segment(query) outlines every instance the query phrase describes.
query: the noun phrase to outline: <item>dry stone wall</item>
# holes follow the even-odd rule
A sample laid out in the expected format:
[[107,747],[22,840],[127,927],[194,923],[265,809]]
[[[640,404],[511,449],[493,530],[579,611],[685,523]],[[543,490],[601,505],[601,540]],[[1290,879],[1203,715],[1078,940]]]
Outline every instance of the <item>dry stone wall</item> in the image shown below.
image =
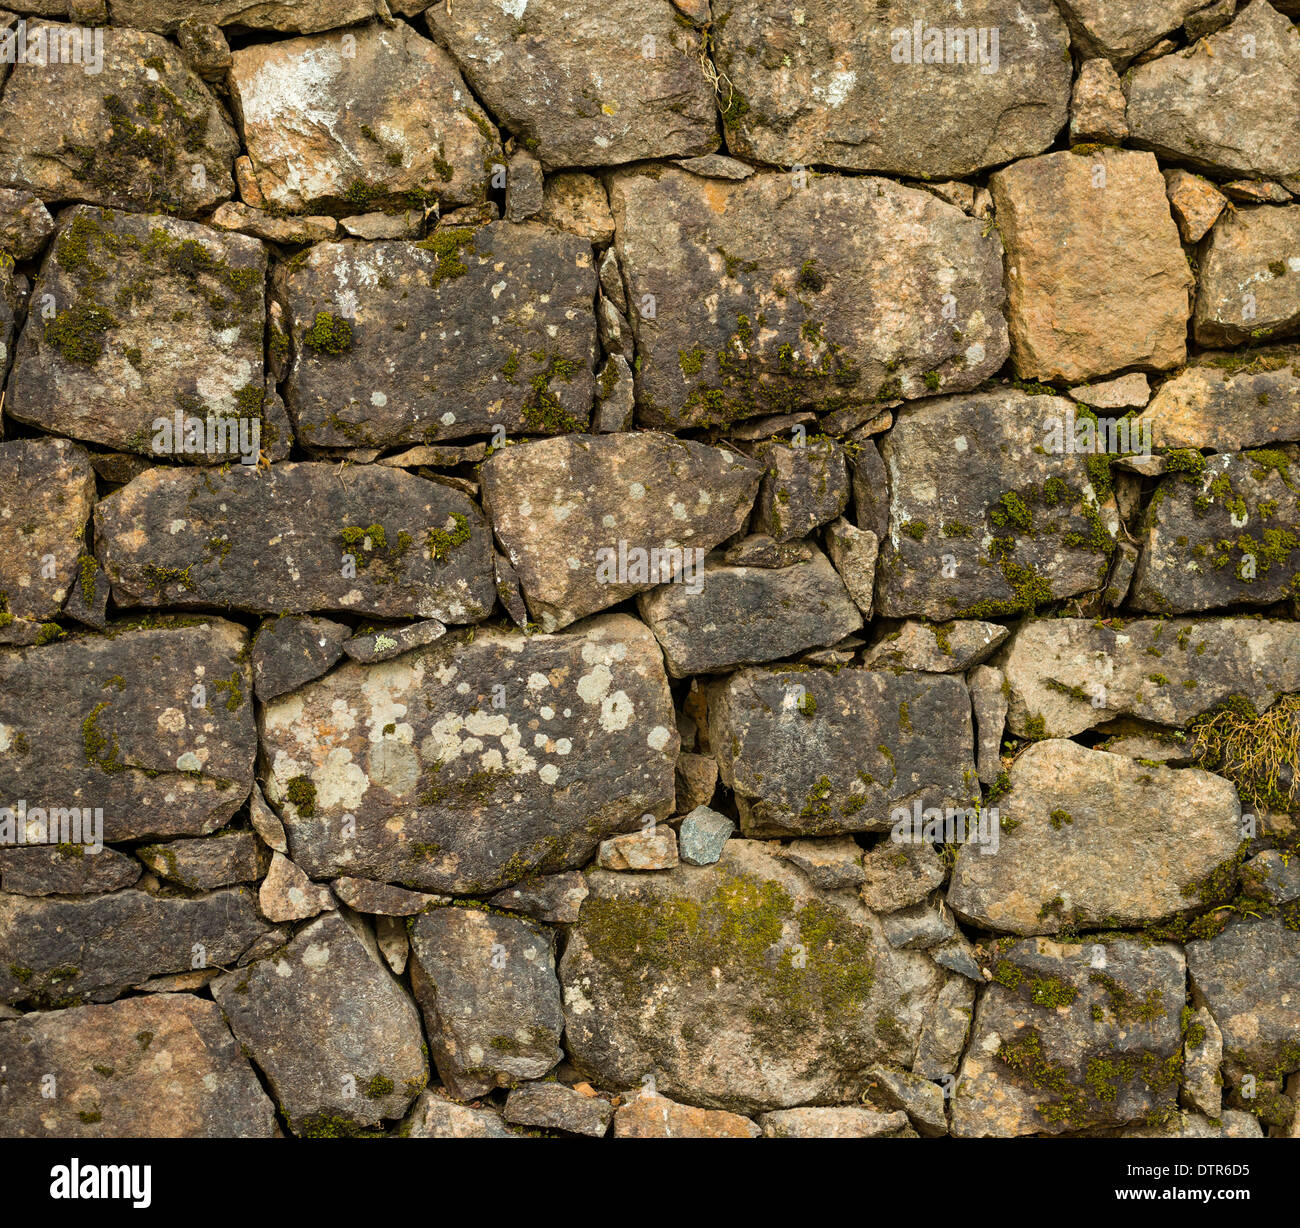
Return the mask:
[[957,17],[896,0],[234,0],[9,0],[0,29],[0,1131],[9,1136],[475,1136],[960,1137],[1088,1134],[1295,1137],[1300,1121],[1300,11],[1294,0],[968,0]]

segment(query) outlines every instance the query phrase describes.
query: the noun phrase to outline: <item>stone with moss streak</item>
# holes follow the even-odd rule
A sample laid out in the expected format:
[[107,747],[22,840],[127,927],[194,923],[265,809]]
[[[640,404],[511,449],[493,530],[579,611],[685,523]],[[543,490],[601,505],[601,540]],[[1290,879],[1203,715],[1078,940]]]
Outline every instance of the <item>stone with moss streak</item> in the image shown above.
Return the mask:
[[208,837],[175,840],[166,843],[140,846],[135,854],[160,877],[172,880],[191,890],[203,890],[257,880],[264,871],[265,863],[260,853],[255,835],[250,831],[231,831]]
[[[628,285],[640,369],[637,376],[638,421],[648,426],[689,427],[799,410],[827,410],[871,400],[915,397],[975,387],[1001,367],[1008,353],[1000,240],[978,221],[929,193],[880,179],[814,176],[801,188],[785,174],[757,174],[741,182],[703,179],[672,168],[616,173],[609,192],[617,226],[616,248]],[[957,319],[944,319],[945,294],[956,297]],[[654,316],[643,314],[647,295],[654,297]]]
[[965,844],[960,851],[946,897],[959,918],[981,928],[1020,935],[1057,933],[1066,928],[1142,926],[1187,912],[1203,902],[1190,889],[1235,855],[1241,838],[1241,806],[1231,782],[1203,770],[1140,765],[1128,757],[1089,749],[1063,739],[1032,744],[1010,767],[1010,789],[997,801],[1003,824],[997,853],[989,856],[981,845]]
[[[564,635],[531,635],[494,628],[456,634],[393,661],[371,666],[347,663],[325,678],[264,707],[261,743],[270,769],[266,796],[283,814],[293,858],[316,879],[345,875],[393,881],[422,890],[482,893],[543,873],[577,867],[588,862],[601,838],[640,826],[644,813],[667,819],[674,805],[674,764],[680,744],[659,648],[643,624],[622,614],[602,617]],[[316,788],[310,815],[290,800],[291,782],[305,774]],[[340,836],[342,815],[355,816],[355,834]],[[493,703],[496,686],[505,687],[502,707]]]

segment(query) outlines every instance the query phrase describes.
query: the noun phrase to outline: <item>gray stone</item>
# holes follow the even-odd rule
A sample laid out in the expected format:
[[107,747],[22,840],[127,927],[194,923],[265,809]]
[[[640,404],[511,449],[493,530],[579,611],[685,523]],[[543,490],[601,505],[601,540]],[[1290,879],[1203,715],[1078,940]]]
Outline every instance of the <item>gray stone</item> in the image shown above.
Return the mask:
[[657,875],[626,875],[597,870],[588,872],[589,895],[560,962],[568,1049],[576,1068],[604,1087],[633,1087],[650,1071],[662,1092],[713,1108],[751,1111],[857,1099],[872,1065],[907,1063],[939,987],[939,972],[923,955],[892,950],[879,934],[872,915],[848,895],[823,896],[795,869],[759,842],[732,839],[715,867],[681,867]]
[[[416,889],[480,893],[588,862],[600,839],[639,826],[643,814],[667,819],[674,803],[673,765],[679,744],[660,651],[647,628],[627,615],[610,615],[565,635],[531,635],[496,629],[453,635],[398,660],[368,667],[348,662],[327,677],[265,707],[262,720],[263,753],[269,768],[267,797],[283,814],[294,860],[317,880],[343,874],[397,882]],[[343,815],[352,815],[356,827],[342,834]]]
[[296,356],[285,391],[302,441],[320,447],[388,446],[490,435],[498,425],[511,433],[557,433],[585,429],[593,402],[596,331],[592,308],[597,276],[587,244],[534,223],[494,222],[484,227],[446,226],[424,242],[347,243],[316,245],[286,279]]
[[506,187],[505,219],[510,222],[521,222],[534,217],[542,211],[544,200],[544,177],[540,161],[526,149],[518,149],[509,157]]
[[253,639],[252,658],[254,688],[259,699],[268,702],[324,674],[344,656],[344,642],[351,632],[346,625],[330,620],[303,615],[287,615],[263,622]]
[[1216,223],[1200,256],[1199,285],[1192,327],[1196,341],[1203,346],[1233,346],[1247,344],[1260,337],[1280,338],[1300,331],[1300,205],[1265,205],[1235,209],[1225,213]]
[[971,1029],[977,987],[964,971],[960,974],[947,976],[923,1024],[913,1064],[913,1071],[925,1079],[939,1080],[958,1071]]
[[762,1114],[759,1118],[764,1137],[814,1139],[881,1138],[917,1137],[910,1129],[907,1115],[901,1111],[884,1112],[852,1107],[834,1108],[794,1108]]
[[1236,1110],[1225,1110],[1213,1120],[1194,1112],[1177,1113],[1168,1123],[1149,1126],[1134,1126],[1122,1131],[1121,1138],[1197,1138],[1212,1139],[1235,1138],[1261,1138],[1263,1134],[1258,1121],[1247,1112]]
[[[618,225],[617,252],[627,280],[640,365],[637,382],[638,421],[673,428],[713,425],[767,414],[819,410],[976,387],[1003,365],[1007,352],[1001,248],[997,234],[934,195],[881,179],[824,176],[797,187],[786,174],[764,173],[740,182],[701,179],[681,171],[655,168],[653,176],[634,170],[614,175],[609,196]],[[943,318],[945,294],[956,299],[956,319]]]
[[863,855],[861,865],[864,876],[861,892],[862,900],[870,910],[880,913],[893,912],[921,902],[945,881],[945,869],[930,843],[897,843],[885,841]]
[[1029,395],[1009,389],[929,402],[902,413],[881,447],[889,473],[890,519],[877,567],[876,612],[886,617],[989,618],[1030,610],[1040,603],[1102,587],[1119,522],[1113,499],[1106,492],[1095,490],[1085,454],[1064,450],[1073,439],[1073,403],[1063,398]]
[[808,541],[797,541],[778,543],[767,534],[751,534],[742,538],[726,548],[723,554],[723,562],[735,567],[767,568],[780,569],[812,560],[815,547]]
[[756,500],[752,525],[755,532],[768,534],[779,543],[807,537],[812,531],[841,515],[849,501],[849,482],[844,448],[834,440],[814,440],[800,446],[774,440],[760,443],[755,450],[755,458],[767,466]]
[[[235,52],[230,75],[232,97],[258,188],[268,204],[291,211],[357,212],[357,206],[396,208],[436,203],[445,206],[470,203],[484,197],[492,161],[504,162],[498,137],[446,52],[399,21],[391,27],[373,23],[347,32],[250,45]],[[333,117],[326,126],[317,119],[322,112]]]
[[412,931],[412,986],[424,1016],[433,1059],[444,1086],[458,1099],[469,1099],[522,1080],[541,1078],[562,1058],[559,1042],[563,1024],[559,984],[555,975],[553,941],[547,930],[526,921],[471,909],[445,908],[420,916]]
[[1146,406],[1151,396],[1150,384],[1146,375],[1138,372],[1093,384],[1072,388],[1068,392],[1071,398],[1096,410],[1108,410],[1119,411]]
[[1220,1069],[1223,1059],[1223,1045],[1222,1034],[1209,1010],[1201,1007],[1194,1011],[1185,1034],[1184,1051],[1184,1065],[1179,1098],[1183,1105],[1211,1117],[1220,1117],[1222,1109],[1222,1080]]
[[984,785],[993,785],[1001,771],[1001,751],[1009,704],[1008,689],[1005,675],[1001,669],[980,665],[971,672],[968,683],[971,695],[976,731],[976,752],[977,774]]
[[230,831],[207,837],[174,840],[166,843],[140,846],[135,851],[140,860],[158,876],[173,881],[190,890],[204,890],[257,880],[265,870],[255,834],[248,831]]
[[878,556],[879,542],[874,532],[857,528],[841,517],[827,527],[826,534],[827,551],[833,564],[850,595],[865,619],[870,620],[873,608],[875,568]]
[[400,627],[389,627],[356,635],[344,642],[344,651],[350,659],[366,664],[389,660],[413,649],[432,643],[446,634],[447,627],[435,618]]
[[77,581],[70,591],[63,610],[65,617],[98,631],[105,630],[108,622],[107,605],[111,588],[109,578],[92,555],[83,554],[77,561]]
[[534,877],[521,884],[504,890],[490,897],[489,901],[494,907],[522,914],[540,922],[570,924],[577,921],[581,904],[588,894],[585,877],[577,871],[567,871],[559,874]]
[[337,223],[348,236],[368,240],[389,240],[413,238],[421,238],[425,220],[422,210],[408,208],[400,213],[388,213],[377,211],[344,217]]
[[330,884],[335,895],[354,911],[381,916],[405,917],[429,910],[434,905],[449,903],[449,897],[412,891],[385,883],[352,877],[339,877]]
[[[0,1025],[0,1100],[8,1138],[193,1138],[272,1137],[278,1134],[274,1106],[264,1093],[248,1060],[242,1056],[216,1005],[186,994],[168,994],[32,1014]],[[49,1098],[45,1093],[50,1079],[58,1094]]]
[[890,944],[897,948],[907,950],[926,950],[942,944],[953,938],[957,931],[950,914],[941,906],[933,907],[928,904],[919,904],[906,909],[879,917],[883,931]]
[[1300,859],[1293,854],[1288,857],[1272,849],[1266,849],[1244,863],[1241,869],[1243,887],[1248,895],[1262,898],[1275,905],[1285,904],[1300,898]]
[[0,1001],[46,1007],[60,1007],[109,1001],[148,977],[201,967],[232,965],[266,929],[251,890],[241,887],[188,897],[156,897],[131,888],[100,896],[38,898],[0,893]]
[[243,803],[251,788],[256,741],[249,669],[243,660],[248,638],[242,626],[206,617],[187,626],[172,621],[150,629],[111,628],[105,636],[80,635],[21,652],[0,653],[0,797],[56,807],[103,810],[103,839],[109,842],[176,835],[202,835],[221,827]]
[[663,648],[669,674],[678,677],[728,670],[737,665],[790,657],[808,648],[833,644],[862,626],[862,616],[830,561],[819,550],[811,551],[809,560],[783,568],[730,567],[713,555],[687,581],[665,584],[637,597],[638,610]]
[[705,1109],[676,1103],[660,1095],[642,1092],[620,1107],[615,1114],[614,1136],[628,1138],[754,1138],[761,1134],[760,1128],[748,1118],[731,1112]]
[[859,440],[850,452],[853,496],[856,522],[860,529],[873,532],[879,541],[883,541],[889,532],[889,481],[886,467],[875,442],[868,438]]
[[[223,110],[204,82],[189,69],[177,48],[165,39],[136,29],[115,27],[103,29],[102,68],[97,74],[62,62],[15,64],[0,100],[0,185],[25,189],[48,201],[81,200],[117,208],[161,208],[192,217],[233,196],[232,162],[239,151],[238,139]],[[82,36],[74,27],[31,21],[26,33],[29,46],[43,28],[57,34],[61,45],[76,48]]]
[[488,527],[479,509],[462,493],[403,471],[374,466],[357,466],[341,481],[337,466],[324,463],[285,463],[261,473],[239,465],[219,473],[163,468],[151,469],[96,505],[95,522],[100,562],[109,573],[117,605],[224,606],[266,614],[328,609],[389,618],[418,616],[453,623],[475,622],[489,611],[495,600]]
[[756,173],[757,168],[737,159],[718,154],[708,154],[679,160],[678,165],[683,169],[702,177],[730,180],[740,180],[745,179]]
[[936,1084],[909,1072],[877,1067],[871,1071],[872,1082],[868,1087],[867,1096],[879,1109],[904,1111],[919,1134],[924,1137],[940,1137],[948,1133],[944,1091]]
[[425,16],[436,38],[451,51],[476,94],[547,167],[612,165],[644,159],[709,153],[718,146],[714,93],[700,65],[707,48],[700,31],[678,17],[667,0],[646,4],[636,0],[535,0],[524,6],[503,6],[484,0],[464,0],[457,6],[434,5]]
[[237,201],[228,201],[217,208],[208,220],[210,225],[221,230],[237,231],[268,242],[293,246],[309,243],[333,240],[338,236],[339,224],[334,218],[326,216],[283,216],[256,209]]
[[983,928],[1024,935],[1057,933],[1064,928],[1141,926],[1176,915],[1196,905],[1188,890],[1233,856],[1241,837],[1241,806],[1229,781],[1204,771],[1140,765],[1128,757],[1092,750],[1062,739],[1032,744],[1010,768],[1010,788],[998,803],[1003,829],[995,856],[988,855],[988,845],[965,844],[959,853],[947,899],[960,918]]
[[994,623],[960,620],[939,625],[909,621],[876,643],[863,656],[864,665],[874,668],[899,668],[924,672],[959,673],[986,660],[1007,637],[1010,629]]
[[1204,4],[1206,0],[1062,0],[1061,9],[1070,27],[1072,40],[1083,53],[1090,56],[1105,56],[1121,67],[1129,60],[1157,44],[1163,36],[1177,30],[1187,16]]
[[681,573],[686,549],[708,550],[743,527],[761,476],[759,468],[738,453],[652,431],[610,436],[566,436],[504,449],[493,454],[481,469],[484,503],[497,538],[516,570],[532,617],[550,632]]
[[920,13],[902,0],[846,8],[829,0],[815,0],[800,8],[797,21],[758,0],[738,0],[725,22],[714,26],[717,65],[725,80],[718,99],[732,152],[782,166],[828,165],[936,178],[957,177],[1047,149],[1066,121],[1071,75],[1066,27],[1054,5],[1042,0],[973,0],[960,9],[964,31],[950,31],[946,49],[940,16],[915,27]]
[[853,889],[865,883],[866,875],[862,867],[863,853],[851,836],[820,839],[796,839],[778,851],[778,855],[798,867],[813,885],[822,890]]
[[287,838],[282,824],[279,818],[266,802],[259,785],[254,782],[249,799],[249,809],[250,823],[263,843],[272,850],[282,853],[288,853]]
[[0,251],[6,252],[15,260],[28,260],[39,254],[56,228],[45,204],[33,193],[23,190],[0,188]]
[[735,824],[729,819],[704,805],[699,805],[684,817],[678,832],[678,840],[681,860],[686,864],[694,866],[705,866],[715,864],[720,858],[726,843],[735,830]]
[[90,895],[112,892],[133,885],[141,875],[141,866],[132,858],[106,846],[96,851],[93,847],[50,845],[0,849],[0,886],[5,892],[34,896],[59,895]]
[[597,850],[596,865],[604,869],[614,871],[655,871],[669,869],[679,864],[679,859],[676,834],[670,826],[657,825],[645,830],[630,832],[602,841]]
[[444,1093],[435,1090],[422,1093],[402,1129],[402,1136],[409,1138],[514,1138],[519,1136],[505,1125],[501,1113],[494,1109],[464,1106],[447,1099]]
[[212,981],[212,993],[238,1039],[266,1077],[291,1131],[301,1137],[337,1137],[357,1133],[402,1115],[427,1082],[428,1072],[418,1010],[381,961],[372,938],[362,925],[333,912],[306,925],[280,953]]
[[746,669],[717,684],[709,699],[709,737],[719,757],[721,778],[735,792],[742,830],[752,836],[822,835],[891,829],[896,807],[967,806],[978,788],[972,758],[970,703],[963,681],[952,676],[849,670]]
[[559,1130],[569,1133],[600,1138],[607,1133],[616,1111],[608,1101],[595,1096],[588,1096],[562,1084],[546,1082],[534,1082],[515,1087],[509,1094],[504,1111],[505,1120],[515,1124],[530,1127]]
[[[1208,6],[1188,15],[1184,23],[1184,28],[1188,39],[1193,42],[1217,31],[1229,22],[1235,14],[1239,0],[1217,0]],[[1279,4],[1279,12],[1284,7]]]

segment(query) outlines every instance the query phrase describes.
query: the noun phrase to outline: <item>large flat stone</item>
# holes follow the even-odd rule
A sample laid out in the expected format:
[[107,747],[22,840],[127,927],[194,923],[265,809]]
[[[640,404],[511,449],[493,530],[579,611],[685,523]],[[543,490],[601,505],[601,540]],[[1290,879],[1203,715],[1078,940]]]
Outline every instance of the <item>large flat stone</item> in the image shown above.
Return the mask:
[[106,636],[81,635],[36,648],[0,651],[0,791],[7,804],[22,798],[32,807],[101,810],[105,841],[207,833],[223,825],[245,801],[251,788],[256,741],[245,629],[215,618],[151,629],[125,630],[112,625]]
[[910,1065],[924,1018],[937,995],[942,973],[922,954],[891,950],[868,912],[852,895],[819,894],[801,873],[757,841],[731,840],[715,867],[682,867],[653,875],[630,875],[598,870],[588,872],[590,891],[560,964],[568,1048],[575,1066],[602,1086],[619,1089],[641,1086],[648,1075],[665,1095],[705,1106],[742,1112],[857,1099],[875,1062]]
[[542,873],[580,866],[590,860],[600,838],[637,826],[646,812],[666,819],[674,804],[674,767],[679,741],[660,651],[649,630],[627,615],[611,615],[559,636],[532,635],[493,629],[451,636],[399,658],[369,667],[347,662],[330,675],[264,707],[261,744],[270,770],[266,796],[283,811],[293,859],[317,879],[344,875],[394,881],[420,889],[481,893]]
[[820,176],[801,186],[784,174],[757,174],[740,182],[701,178],[678,169],[618,173],[609,192],[617,225],[616,248],[628,285],[640,369],[637,376],[637,419],[646,425],[676,427],[723,424],[758,415],[844,406],[976,387],[1001,367],[1007,354],[1000,242],[982,223],[927,192],[879,179]]
[[1010,770],[1011,789],[997,802],[1002,825],[1000,846],[993,856],[974,843],[962,846],[946,897],[959,917],[978,927],[1023,935],[1056,933],[1065,928],[1116,928],[1143,925],[1176,915],[1198,904],[1191,889],[1235,853],[1241,838],[1241,807],[1232,783],[1205,771],[1143,765],[1126,756],[1091,750],[1069,741],[1050,740],[1034,744],[1016,759]]
[[723,781],[733,790],[746,836],[827,835],[841,832],[889,830],[894,808],[966,806],[979,794],[973,762],[970,699],[960,678],[847,668],[836,671],[813,669],[746,669],[715,685],[709,701],[709,738],[718,756]]
[[507,448],[491,456],[482,467],[483,501],[497,538],[515,568],[532,617],[550,632],[684,572],[682,550],[706,552],[745,525],[763,470],[737,452],[653,431],[601,436],[568,436]]
[[[296,354],[285,392],[303,441],[320,447],[385,446],[491,434],[498,425],[507,432],[547,434],[586,429],[593,402],[596,329],[593,305],[597,279],[589,244],[540,225],[499,222],[475,230],[453,227],[422,243],[396,242],[320,244],[288,276],[286,285]],[[322,315],[346,324],[346,342],[316,344]]]
[[462,624],[483,618],[495,602],[490,539],[483,515],[465,493],[387,466],[360,466],[341,476],[335,464],[285,463],[260,471],[237,465],[219,473],[152,468],[96,505],[95,519],[99,558],[111,581],[118,606],[225,606],[262,613],[332,610],[394,618],[421,617]]

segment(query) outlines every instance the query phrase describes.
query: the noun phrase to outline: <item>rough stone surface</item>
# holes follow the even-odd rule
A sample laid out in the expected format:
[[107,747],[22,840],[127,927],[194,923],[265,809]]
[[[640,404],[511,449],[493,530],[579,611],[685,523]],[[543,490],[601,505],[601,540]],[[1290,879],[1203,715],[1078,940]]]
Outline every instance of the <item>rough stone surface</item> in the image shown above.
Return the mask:
[[874,532],[858,528],[841,518],[829,525],[825,534],[828,554],[845,587],[865,619],[869,620],[873,612],[875,571],[880,541]]
[[0,250],[5,251],[16,260],[25,260],[38,255],[55,228],[50,213],[42,201],[31,192],[0,187]]
[[1072,143],[1102,142],[1108,144],[1121,144],[1128,137],[1128,126],[1125,116],[1126,102],[1117,73],[1108,59],[1096,58],[1084,62],[1075,81],[1071,102],[1069,132]]
[[268,702],[324,674],[344,656],[343,644],[350,632],[345,625],[325,619],[299,615],[286,615],[263,623],[254,638],[251,658],[255,691],[262,702]]
[[[247,1059],[241,1054],[216,1005],[185,994],[165,994],[102,1005],[34,1013],[0,1024],[0,1104],[8,1138],[166,1137],[272,1137],[277,1133],[274,1110]],[[42,1095],[42,1082],[52,1076],[59,1093],[52,1099]]]
[[909,621],[880,641],[864,654],[863,663],[871,668],[896,667],[913,671],[948,673],[959,673],[986,660],[1008,636],[1008,629],[996,623],[958,620],[944,625]]
[[506,1120],[517,1125],[556,1130],[592,1137],[603,1137],[607,1132],[616,1112],[610,1102],[595,1096],[587,1096],[571,1088],[558,1083],[539,1082],[525,1084],[512,1090],[507,1099],[504,1114]]
[[1200,176],[1179,168],[1163,170],[1169,201],[1182,238],[1185,243],[1198,243],[1215,223],[1227,204],[1227,199],[1212,183]]
[[1072,39],[1086,54],[1105,56],[1119,66],[1158,43],[1164,36],[1176,30],[1193,11],[1204,4],[1204,0],[1062,0],[1061,9],[1069,25]]
[[[823,0],[802,7],[797,21],[757,0],[738,0],[715,35],[718,67],[735,89],[724,87],[719,101],[733,153],[780,165],[826,165],[940,178],[955,177],[1046,149],[1065,122],[1070,90],[1067,30],[1055,6],[1045,0],[980,0],[962,5],[962,24],[975,38],[960,45],[965,62],[956,62],[956,48],[933,55],[934,34],[945,44],[938,16],[928,17],[919,47],[914,45],[915,9],[897,0],[878,5],[845,7]],[[1000,33],[995,64],[989,29]]]
[[318,884],[313,884],[302,869],[277,852],[272,855],[271,863],[259,890],[259,908],[269,920],[278,923],[304,920],[336,907],[332,894],[328,888]]
[[1183,890],[1196,885],[1235,853],[1241,838],[1241,809],[1234,787],[1225,779],[1200,770],[1140,765],[1125,756],[1090,750],[1068,740],[1038,742],[1020,755],[1010,769],[1011,789],[998,801],[1004,828],[996,855],[987,855],[987,845],[965,844],[960,851],[946,899],[959,916],[978,927],[1023,935],[1057,933],[1068,925],[1080,928],[1142,926],[1188,909],[1198,901]]
[[997,225],[1007,249],[1007,277],[1012,359],[1021,378],[1084,381],[1135,365],[1160,370],[1178,366],[1186,356],[1186,323],[1193,280],[1169,211],[1164,180],[1152,155],[1099,148],[1093,153],[1061,152],[1019,162],[995,174],[990,181],[997,212]]
[[818,1139],[916,1137],[910,1129],[906,1114],[900,1111],[882,1113],[870,1109],[850,1108],[795,1108],[762,1114],[759,1119],[764,1137]]
[[261,877],[264,864],[259,856],[256,837],[249,831],[230,831],[207,837],[174,840],[166,843],[141,846],[134,851],[141,861],[158,876],[173,881],[190,890],[206,890],[255,880]]
[[781,543],[805,537],[820,526],[840,516],[849,500],[849,480],[844,450],[836,441],[811,441],[800,447],[777,441],[760,442],[754,454],[767,468],[756,501],[752,526],[755,532],[764,533]]
[[503,890],[490,898],[491,906],[512,912],[519,912],[536,920],[549,923],[571,923],[577,921],[581,904],[588,894],[585,877],[577,871],[569,871],[558,874],[534,877],[520,885]]
[[757,1138],[762,1131],[749,1118],[723,1110],[711,1110],[676,1103],[658,1094],[641,1094],[620,1107],[615,1114],[614,1136],[625,1138]]
[[1193,328],[1197,342],[1205,346],[1240,345],[1261,337],[1283,337],[1300,332],[1300,224],[1300,205],[1239,207],[1223,216],[1214,226],[1202,257]]
[[141,875],[141,867],[133,858],[109,848],[94,849],[77,846],[63,848],[56,845],[2,849],[0,853],[0,886],[8,893],[36,896],[59,895],[92,895],[115,891],[133,885]]
[[473,1107],[457,1104],[439,1091],[428,1091],[421,1094],[403,1127],[404,1136],[410,1138],[513,1138],[519,1136],[506,1126],[500,1113],[494,1109]]
[[688,865],[702,866],[715,864],[721,856],[726,843],[735,830],[735,824],[729,819],[705,805],[700,805],[684,817],[678,832],[678,842],[681,860]]
[[[639,826],[643,813],[666,819],[674,802],[673,765],[679,743],[659,650],[648,630],[625,615],[613,615],[561,636],[530,636],[499,630],[451,636],[398,660],[369,667],[348,662],[325,678],[267,706],[261,719],[263,753],[269,766],[268,799],[282,811],[294,860],[317,879],[343,874],[394,881],[419,889],[479,892],[500,888],[529,876],[578,866],[589,860],[601,838]],[[341,835],[342,815],[353,815],[355,832]],[[441,692],[441,703],[426,704],[425,697]]]
[[626,833],[601,842],[597,850],[596,865],[604,869],[616,871],[653,871],[669,869],[679,863],[676,833],[668,826],[656,826],[647,830]]
[[[995,234],[984,234],[981,223],[929,193],[877,179],[825,176],[796,187],[787,175],[759,174],[740,182],[710,180],[666,169],[653,177],[631,171],[613,177],[610,196],[618,229],[616,247],[628,284],[640,367],[637,383],[638,420],[647,426],[698,426],[799,409],[834,409],[850,403],[972,388],[1002,366],[1007,353],[1000,244]],[[946,294],[956,300],[955,315],[943,315]]]

